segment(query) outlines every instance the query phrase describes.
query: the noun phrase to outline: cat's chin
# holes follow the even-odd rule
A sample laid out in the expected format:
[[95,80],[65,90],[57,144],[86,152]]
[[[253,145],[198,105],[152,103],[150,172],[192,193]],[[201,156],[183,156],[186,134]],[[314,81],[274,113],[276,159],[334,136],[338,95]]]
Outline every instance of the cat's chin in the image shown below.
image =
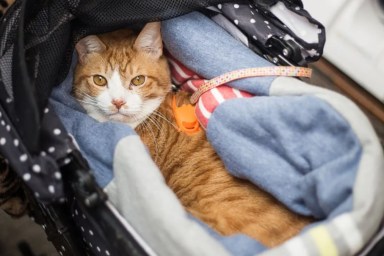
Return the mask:
[[108,119],[110,119],[112,121],[124,122],[124,123],[134,119],[134,116],[121,114],[122,113],[116,113],[114,114],[108,115]]
[[114,121],[121,122],[128,124],[130,127],[134,128],[142,122],[144,120],[137,119],[139,118],[135,115],[125,115],[120,113],[116,113],[116,114],[109,115],[108,118],[110,121]]

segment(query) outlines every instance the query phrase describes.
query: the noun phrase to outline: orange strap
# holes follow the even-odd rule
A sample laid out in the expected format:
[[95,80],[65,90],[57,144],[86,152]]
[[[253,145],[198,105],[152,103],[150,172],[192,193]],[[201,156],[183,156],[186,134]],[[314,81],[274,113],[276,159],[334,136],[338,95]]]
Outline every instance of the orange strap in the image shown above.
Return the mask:
[[192,104],[196,104],[200,96],[206,92],[218,86],[225,84],[225,83],[243,78],[253,77],[268,76],[278,76],[301,77],[311,77],[312,73],[312,69],[308,68],[301,67],[285,66],[273,66],[271,67],[249,68],[232,71],[219,76],[207,81],[199,87],[199,89],[192,95],[190,100]]

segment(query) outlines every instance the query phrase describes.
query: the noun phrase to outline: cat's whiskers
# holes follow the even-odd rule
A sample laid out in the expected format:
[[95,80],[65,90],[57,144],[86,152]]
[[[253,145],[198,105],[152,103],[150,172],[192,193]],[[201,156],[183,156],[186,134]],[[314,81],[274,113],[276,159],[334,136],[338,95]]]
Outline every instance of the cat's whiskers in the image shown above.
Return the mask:
[[95,102],[84,100],[78,100],[78,101],[83,103],[87,105],[90,105],[96,107],[97,110],[101,110],[106,113],[110,112],[110,109],[107,107],[102,106],[99,104]]
[[77,100],[80,102],[94,106],[99,106],[97,104],[86,100]]
[[161,129],[160,124],[151,114],[149,117],[148,115],[148,120],[152,122],[156,128],[160,131]]
[[162,114],[156,110],[152,113],[152,114],[162,119],[168,123],[177,130],[179,130],[179,128],[169,120]]
[[156,137],[152,129],[151,130],[151,126],[146,122],[150,119],[146,119],[142,124],[145,130],[148,131],[152,138],[153,143],[155,146],[155,157],[154,161],[156,162],[158,158],[159,152],[159,148],[158,144],[156,140]]
[[92,105],[96,106],[103,110],[108,110],[109,108],[109,107],[101,105],[95,98],[96,97],[91,96],[88,94],[84,92],[81,92],[82,96],[84,97],[82,101],[82,102]]
[[150,118],[152,121],[156,123],[159,130],[159,132],[162,126],[162,124],[161,120],[158,119],[156,115],[153,115],[153,113],[150,113],[147,118]]
[[[103,114],[110,115],[111,114],[111,110],[110,107],[101,105],[94,97],[82,91],[79,90],[75,92],[79,94],[84,98],[82,99],[77,99],[78,101],[88,105],[95,106],[98,111],[102,111]],[[114,112],[113,114],[115,114]]]
[[86,99],[92,101],[97,102],[95,98],[92,96],[83,91],[79,90],[76,90],[76,93],[81,95],[82,96]]
[[97,106],[99,106],[97,100],[95,98],[84,92],[79,90],[78,90],[75,92],[83,97],[82,99],[77,98],[79,99],[76,99],[80,102],[91,105],[99,107]]

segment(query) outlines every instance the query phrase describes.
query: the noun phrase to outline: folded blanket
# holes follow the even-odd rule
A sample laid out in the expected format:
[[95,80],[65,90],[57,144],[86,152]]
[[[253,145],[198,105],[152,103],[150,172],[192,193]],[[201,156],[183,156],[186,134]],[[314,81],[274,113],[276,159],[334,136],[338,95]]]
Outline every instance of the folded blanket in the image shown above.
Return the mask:
[[[384,167],[383,152],[368,120],[354,104],[344,97],[324,89],[317,88],[293,78],[262,77],[245,79],[229,83],[230,86],[258,96],[225,101],[214,110],[207,127],[207,137],[223,160],[227,168],[233,175],[248,179],[272,194],[294,211],[324,219],[321,223],[308,227],[302,234],[271,250],[266,250],[245,236],[221,237],[191,219],[181,206],[175,196],[166,185],[160,173],[148,155],[138,136],[126,125],[114,123],[99,123],[87,116],[76,101],[68,95],[73,81],[70,73],[68,78],[57,88],[52,97],[52,103],[67,129],[76,139],[81,150],[90,163],[99,184],[105,188],[112,202],[128,221],[135,227],[154,250],[161,255],[252,255],[262,252],[267,255],[351,255],[362,249],[375,232],[383,218],[384,202],[380,199],[384,189],[379,182],[384,179],[383,171]],[[163,39],[165,46],[174,57],[200,76],[208,79],[235,69],[272,65],[238,42],[205,16],[197,12],[162,22]]]
[[[292,78],[270,78],[269,83],[262,78],[252,78],[229,83],[234,87],[260,96],[253,98],[227,101],[216,108],[210,120],[207,130],[208,138],[224,161],[227,167],[234,175],[249,179],[274,195],[292,209],[298,212],[328,219],[323,225],[309,230],[302,236],[273,251],[277,251],[277,255],[289,255],[288,251],[312,254],[315,250],[322,251],[332,247],[336,253],[348,255],[357,252],[375,231],[382,217],[383,202],[379,198],[381,187],[378,182],[383,176],[383,153],[376,135],[364,114],[351,102],[343,96],[320,88],[316,88]],[[214,71],[226,72],[229,67],[241,68],[243,61],[243,55],[239,53],[232,57],[232,52],[241,49],[232,45],[231,39],[219,40],[220,36],[215,34],[213,24],[201,24],[204,18],[195,13],[177,19],[165,22],[165,40],[171,54],[192,70],[208,78],[218,74]],[[368,225],[364,214],[374,214],[375,219]],[[207,41],[196,35],[196,31],[209,36]],[[315,240],[316,246],[303,241]],[[181,28],[189,27],[181,34]],[[225,42],[225,46],[216,42]]]

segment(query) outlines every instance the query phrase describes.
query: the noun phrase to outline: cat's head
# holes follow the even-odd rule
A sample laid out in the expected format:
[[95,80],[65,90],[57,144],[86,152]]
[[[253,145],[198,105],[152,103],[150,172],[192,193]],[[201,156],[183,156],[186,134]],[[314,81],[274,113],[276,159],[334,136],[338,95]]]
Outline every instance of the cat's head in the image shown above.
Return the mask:
[[90,116],[100,121],[110,120],[124,122],[134,128],[143,121],[155,110],[159,107],[165,96],[171,89],[171,81],[167,61],[163,54],[163,49],[159,22],[146,24],[138,35],[129,30],[121,30],[97,36],[93,35],[85,37],[77,43],[76,48],[78,55],[78,63],[74,75],[73,93]]

